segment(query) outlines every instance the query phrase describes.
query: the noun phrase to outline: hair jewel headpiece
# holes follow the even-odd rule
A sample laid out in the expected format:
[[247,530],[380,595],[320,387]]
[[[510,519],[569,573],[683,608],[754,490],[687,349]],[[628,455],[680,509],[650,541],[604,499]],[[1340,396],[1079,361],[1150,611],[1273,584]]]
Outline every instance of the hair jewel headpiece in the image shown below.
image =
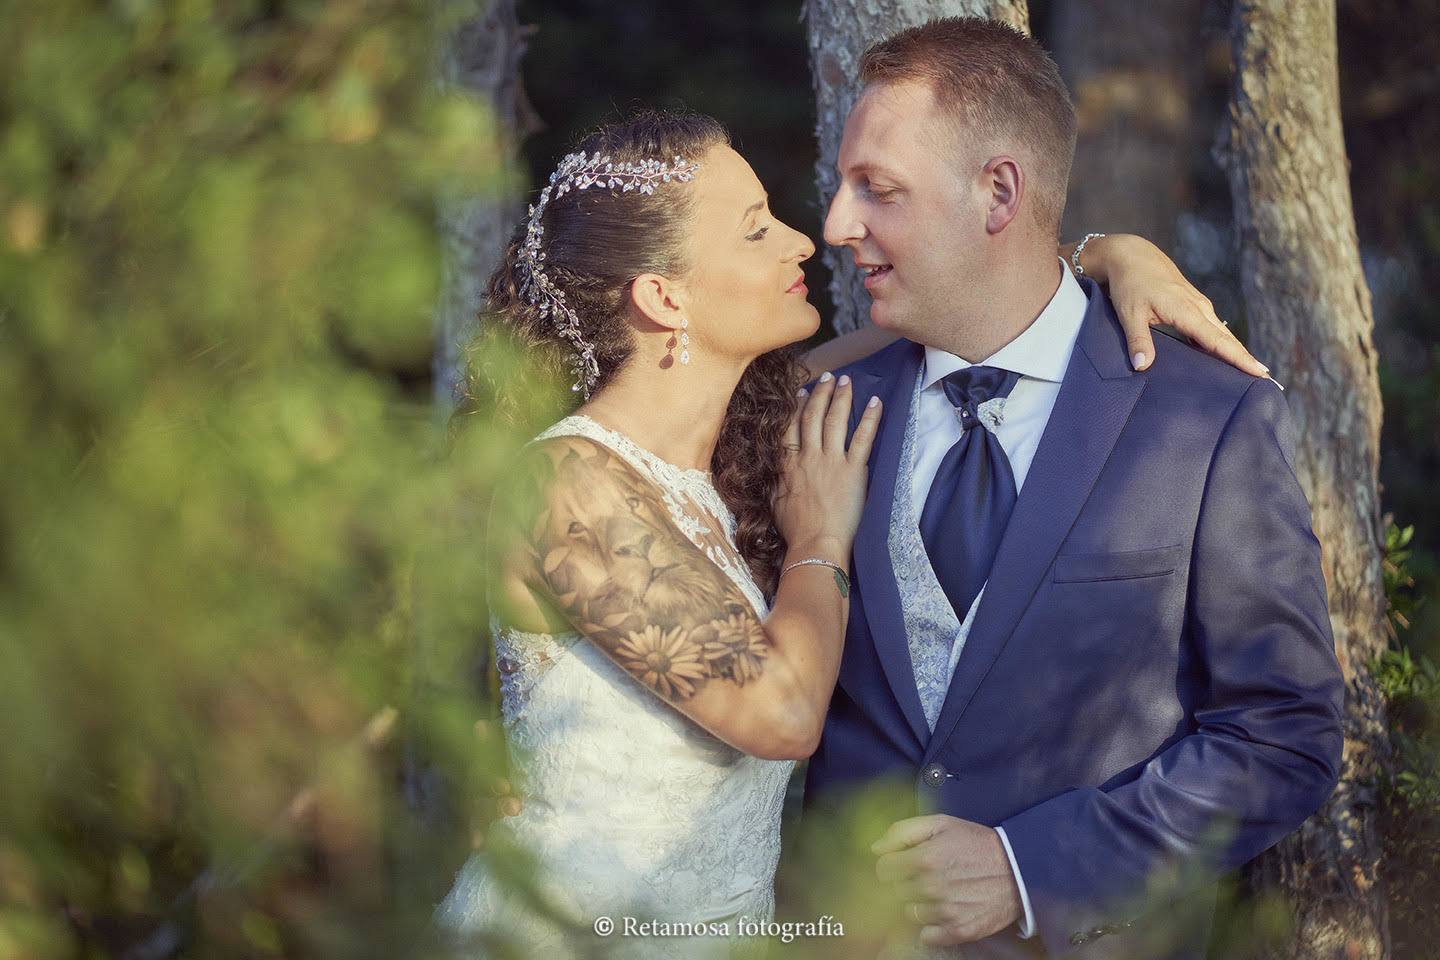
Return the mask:
[[519,265],[525,268],[520,290],[526,301],[537,307],[540,316],[552,319],[559,335],[574,347],[571,366],[577,378],[571,390],[584,393],[586,401],[599,376],[599,370],[592,346],[583,337],[578,316],[566,303],[564,292],[557,287],[544,271],[545,252],[541,248],[543,237],[543,213],[549,201],[572,190],[583,190],[596,187],[651,195],[661,183],[692,180],[699,164],[686,162],[677,156],[669,164],[655,159],[618,163],[597,151],[592,157],[582,152],[565,155],[535,204],[530,206],[525,241],[518,254]]

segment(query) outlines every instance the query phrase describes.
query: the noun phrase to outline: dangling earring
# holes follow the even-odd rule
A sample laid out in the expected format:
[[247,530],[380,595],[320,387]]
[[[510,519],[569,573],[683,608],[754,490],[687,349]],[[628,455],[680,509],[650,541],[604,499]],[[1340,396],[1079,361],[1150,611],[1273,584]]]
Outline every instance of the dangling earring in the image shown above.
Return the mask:
[[679,360],[682,365],[687,365],[690,361],[688,350],[688,346],[690,339],[687,331],[688,327],[688,318],[682,318],[680,338],[679,342],[682,347],[682,351]]

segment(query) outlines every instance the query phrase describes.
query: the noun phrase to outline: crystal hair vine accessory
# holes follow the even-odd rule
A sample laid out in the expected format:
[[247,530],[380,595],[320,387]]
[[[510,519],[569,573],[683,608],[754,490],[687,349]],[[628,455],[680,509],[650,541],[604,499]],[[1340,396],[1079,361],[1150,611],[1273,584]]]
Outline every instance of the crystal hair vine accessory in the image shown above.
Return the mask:
[[699,165],[676,157],[669,163],[654,159],[617,163],[597,151],[593,156],[581,151],[565,156],[540,194],[537,203],[529,207],[525,241],[518,254],[518,262],[524,271],[521,281],[521,293],[527,302],[537,307],[539,314],[553,321],[558,335],[573,346],[571,366],[576,378],[571,391],[582,392],[587,402],[600,374],[592,345],[583,338],[579,317],[566,302],[565,295],[545,272],[546,253],[543,249],[543,214],[549,201],[572,190],[580,191],[594,187],[651,195],[658,185],[674,181],[691,181]]

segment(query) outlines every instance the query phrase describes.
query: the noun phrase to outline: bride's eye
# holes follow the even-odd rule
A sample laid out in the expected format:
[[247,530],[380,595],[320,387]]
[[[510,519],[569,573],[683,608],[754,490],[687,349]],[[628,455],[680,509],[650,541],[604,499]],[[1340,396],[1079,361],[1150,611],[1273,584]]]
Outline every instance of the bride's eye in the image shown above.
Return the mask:
[[762,227],[746,237],[747,240],[752,241],[758,241],[764,238],[768,232],[769,227]]

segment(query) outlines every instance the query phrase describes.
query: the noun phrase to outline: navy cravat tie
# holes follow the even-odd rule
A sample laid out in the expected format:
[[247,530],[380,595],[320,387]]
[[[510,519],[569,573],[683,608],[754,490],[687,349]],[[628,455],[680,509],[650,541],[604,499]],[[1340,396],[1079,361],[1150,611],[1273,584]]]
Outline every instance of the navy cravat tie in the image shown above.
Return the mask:
[[989,399],[1008,396],[1020,374],[993,367],[973,366],[948,375],[942,382],[944,391],[955,408],[963,433],[942,460],[922,511],[918,526],[936,577],[962,623],[986,579],[1017,498],[1015,480],[1009,460],[995,435],[980,423],[979,405]]

